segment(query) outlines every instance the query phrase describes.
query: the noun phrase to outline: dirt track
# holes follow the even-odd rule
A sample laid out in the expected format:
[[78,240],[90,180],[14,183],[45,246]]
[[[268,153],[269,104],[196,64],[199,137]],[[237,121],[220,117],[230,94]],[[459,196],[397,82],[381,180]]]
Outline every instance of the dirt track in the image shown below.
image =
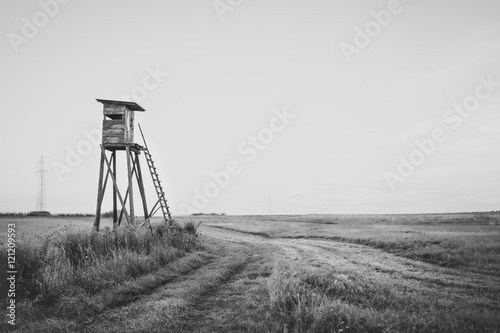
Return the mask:
[[124,306],[104,312],[93,323],[85,325],[85,332],[202,332],[248,331],[241,323],[258,323],[268,312],[265,307],[260,309],[252,304],[269,304],[265,281],[273,265],[279,261],[305,269],[333,269],[336,274],[360,278],[374,285],[410,293],[414,292],[439,302],[458,302],[467,304],[473,299],[475,304],[490,303],[499,304],[495,298],[500,292],[500,277],[441,267],[405,258],[363,245],[310,239],[273,239],[212,226],[204,225],[199,230],[207,243],[218,249],[218,255],[205,264]]
[[276,249],[275,254],[287,262],[294,263],[301,267],[332,267],[345,273],[354,272],[367,277],[375,282],[382,282],[396,287],[425,289],[433,293],[442,293],[442,297],[457,297],[469,295],[471,290],[484,289],[491,291],[492,299],[500,290],[500,277],[492,275],[469,272],[452,268],[447,268],[409,259],[367,246],[355,244],[312,239],[290,239],[282,238],[272,239],[217,227],[204,226],[201,230],[204,236],[228,241],[265,246],[270,246]]

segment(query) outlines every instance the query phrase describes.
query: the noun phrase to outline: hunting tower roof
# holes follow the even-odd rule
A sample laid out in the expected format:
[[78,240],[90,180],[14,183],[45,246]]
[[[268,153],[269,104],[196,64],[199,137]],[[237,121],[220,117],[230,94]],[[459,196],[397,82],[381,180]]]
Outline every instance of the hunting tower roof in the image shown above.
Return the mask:
[[119,105],[123,105],[127,106],[129,110],[134,111],[147,111],[135,102],[119,101],[113,100],[95,99],[99,102],[103,104],[110,104]]

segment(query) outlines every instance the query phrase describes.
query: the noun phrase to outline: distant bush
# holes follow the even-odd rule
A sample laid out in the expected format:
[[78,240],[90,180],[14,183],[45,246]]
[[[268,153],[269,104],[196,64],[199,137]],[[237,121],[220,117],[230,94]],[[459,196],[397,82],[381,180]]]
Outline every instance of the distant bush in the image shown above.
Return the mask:
[[224,216],[227,214],[223,213],[219,213],[221,214],[217,213],[192,213],[191,216]]
[[107,211],[109,212],[105,212],[101,214],[101,217],[104,218],[109,218],[113,217],[113,211]]
[[27,216],[44,217],[52,216],[51,215],[51,213],[47,211],[32,211],[27,214]]
[[199,222],[196,226],[193,221],[189,221],[184,224],[183,229],[186,233],[197,236],[198,234],[197,232],[198,228],[202,222]]

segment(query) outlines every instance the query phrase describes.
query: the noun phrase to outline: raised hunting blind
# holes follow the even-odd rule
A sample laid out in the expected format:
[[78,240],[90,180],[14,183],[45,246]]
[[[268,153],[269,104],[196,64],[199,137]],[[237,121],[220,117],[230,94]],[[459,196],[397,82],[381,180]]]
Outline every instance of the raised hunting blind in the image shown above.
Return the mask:
[[134,112],[139,111],[144,112],[145,110],[135,102],[128,102],[104,100],[96,100],[104,104],[103,137],[103,144],[109,147],[115,145],[119,146],[125,144],[134,144]]
[[[134,102],[97,99],[97,101],[103,104],[103,126],[97,200],[96,215],[94,223],[94,229],[99,231],[101,213],[101,209],[108,180],[111,179],[113,190],[113,227],[114,231],[121,223],[124,216],[128,224],[135,225],[135,217],[133,191],[134,179],[137,183],[141,197],[144,214],[144,224],[151,228],[150,218],[160,209],[165,222],[171,225],[172,221],[171,216],[160,179],[140,127],[139,128],[144,143],[144,147],[134,142],[134,112],[139,111],[143,112],[146,110]],[[152,208],[148,210],[139,155],[143,151],[157,195],[158,200]],[[127,162],[127,172],[128,186],[123,196],[118,186],[116,177],[117,173],[117,151],[125,151]],[[118,204],[120,204],[120,212],[118,212]],[[108,160],[108,150],[110,155]]]

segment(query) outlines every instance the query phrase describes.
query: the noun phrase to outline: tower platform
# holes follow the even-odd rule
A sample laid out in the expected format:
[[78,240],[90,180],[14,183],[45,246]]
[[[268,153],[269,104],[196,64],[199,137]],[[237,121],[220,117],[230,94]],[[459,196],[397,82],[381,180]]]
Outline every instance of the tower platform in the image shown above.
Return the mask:
[[117,144],[104,144],[102,145],[106,150],[111,151],[119,151],[126,150],[128,146],[131,151],[140,153],[140,151],[144,150],[144,147],[139,144],[135,143],[121,143]]

